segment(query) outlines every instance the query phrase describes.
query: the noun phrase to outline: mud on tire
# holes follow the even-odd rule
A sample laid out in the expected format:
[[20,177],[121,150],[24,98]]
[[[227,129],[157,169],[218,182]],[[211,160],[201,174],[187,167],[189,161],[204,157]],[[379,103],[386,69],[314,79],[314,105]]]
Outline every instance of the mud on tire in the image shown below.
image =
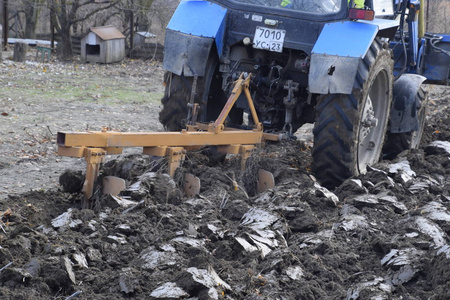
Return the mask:
[[348,178],[365,172],[367,166],[377,162],[380,156],[386,131],[393,90],[393,63],[390,50],[377,38],[372,44],[365,57],[360,63],[351,94],[329,94],[318,97],[316,109],[316,119],[314,129],[313,167],[316,177],[321,184],[329,188],[334,188]]
[[163,107],[159,115],[159,120],[168,131],[177,131],[183,128],[182,122],[187,116],[187,104],[188,102],[193,80],[192,78],[187,78],[182,75],[176,75],[169,72],[165,72],[164,77],[165,91],[164,96],[161,101]]
[[388,132],[386,139],[383,149],[383,158],[388,159],[393,159],[399,155],[400,153],[404,151],[418,148],[422,137],[425,125],[425,121],[427,106],[428,96],[428,92],[423,85],[419,89],[417,93],[416,98],[420,101],[421,105],[417,113],[418,123],[418,131],[413,131],[401,133],[396,133]]
[[[166,129],[170,131],[178,131],[184,128],[183,120],[187,118],[188,110],[188,105],[194,81],[193,77],[186,77],[182,74],[178,75],[167,71],[164,76],[165,92],[161,102],[163,107],[159,115],[159,120]],[[211,55],[208,59],[206,70],[204,76],[198,76],[196,89],[195,102],[200,104],[200,110],[198,120],[202,122],[212,121],[218,116],[227,99],[221,87],[222,84],[221,77],[218,71],[218,59],[216,55]]]

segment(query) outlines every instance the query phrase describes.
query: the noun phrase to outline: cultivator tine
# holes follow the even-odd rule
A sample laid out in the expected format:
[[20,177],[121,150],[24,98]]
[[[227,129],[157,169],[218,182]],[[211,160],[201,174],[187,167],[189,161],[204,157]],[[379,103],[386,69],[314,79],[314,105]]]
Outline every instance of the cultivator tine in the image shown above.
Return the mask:
[[126,189],[126,183],[124,179],[114,176],[105,176],[103,179],[103,194],[109,194],[115,196],[119,196],[120,192]]
[[251,154],[255,148],[255,146],[253,145],[241,145],[240,147],[240,151],[239,151],[241,158],[241,171],[243,171],[245,170],[246,162],[248,158]]
[[143,154],[154,156],[166,156],[168,161],[168,174],[173,177],[177,168],[181,165],[181,162],[185,160],[186,149],[183,147],[168,147],[162,146],[160,147],[144,147]]
[[258,172],[258,176],[257,189],[258,193],[264,192],[265,191],[275,186],[275,182],[273,174],[271,172],[261,169]]
[[85,148],[85,159],[87,163],[86,174],[85,182],[84,182],[82,191],[84,195],[84,200],[82,203],[82,209],[88,209],[92,207],[91,199],[93,195],[94,185],[96,180],[98,176],[100,164],[102,163],[105,155],[106,155],[106,151],[101,148]]
[[186,175],[185,173],[184,184],[184,191],[186,196],[190,198],[191,198],[200,193],[200,179],[192,174],[188,173]]
[[183,147],[168,147],[168,152],[166,156],[167,156],[168,160],[168,174],[172,177],[174,177],[176,169],[180,166],[182,161],[184,161],[185,157],[186,151]]

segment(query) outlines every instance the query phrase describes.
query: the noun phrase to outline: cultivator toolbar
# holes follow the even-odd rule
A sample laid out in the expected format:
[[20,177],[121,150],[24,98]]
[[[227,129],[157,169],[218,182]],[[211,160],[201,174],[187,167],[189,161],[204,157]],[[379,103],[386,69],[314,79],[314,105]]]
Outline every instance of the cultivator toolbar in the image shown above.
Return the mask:
[[[241,155],[241,169],[245,167],[245,162],[257,145],[261,144],[268,140],[277,141],[282,139],[282,135],[268,134],[263,132],[263,127],[259,120],[249,91],[250,75],[245,78],[242,74],[235,84],[233,90],[218,118],[213,123],[205,124],[198,123],[193,120],[180,132],[120,132],[106,131],[84,132],[57,132],[58,155],[64,156],[85,158],[87,164],[85,181],[83,187],[84,200],[82,204],[82,208],[90,208],[95,182],[98,176],[100,166],[104,159],[105,155],[121,154],[124,147],[143,147],[143,154],[154,156],[165,156],[168,161],[168,172],[171,177],[184,159],[187,151],[207,146],[217,146],[217,150],[222,153]],[[245,94],[254,123],[253,128],[248,130],[229,128],[224,125],[226,119],[232,107],[243,91]]]

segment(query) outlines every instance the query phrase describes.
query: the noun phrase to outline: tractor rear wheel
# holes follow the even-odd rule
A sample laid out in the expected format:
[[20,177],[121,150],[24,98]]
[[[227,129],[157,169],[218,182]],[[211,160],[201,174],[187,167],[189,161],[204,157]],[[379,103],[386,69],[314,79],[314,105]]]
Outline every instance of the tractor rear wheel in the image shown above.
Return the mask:
[[408,132],[400,133],[394,133],[390,132],[387,134],[386,141],[383,148],[383,157],[387,159],[394,159],[399,154],[404,151],[418,148],[424,131],[426,115],[428,97],[428,93],[423,84],[419,89],[416,96],[420,103],[420,106],[417,112],[418,126],[417,130]]
[[329,188],[335,187],[351,176],[366,173],[366,167],[377,162],[381,155],[383,143],[386,132],[393,90],[393,63],[390,50],[384,47],[382,42],[376,38],[365,57],[360,63],[351,94],[329,94],[318,97],[316,108],[316,119],[314,129],[313,165],[316,177],[321,184]]
[[[194,81],[194,77],[186,77],[182,74],[178,75],[167,71],[164,76],[165,91],[164,96],[161,101],[163,107],[159,115],[159,119],[166,130],[173,131],[178,131],[184,128],[184,121],[187,117],[188,113],[188,105]],[[226,101],[226,98],[221,87],[221,77],[218,71],[218,60],[216,56],[212,55],[208,60],[205,76],[198,77],[196,89],[195,102],[200,104],[200,110],[198,120],[204,122],[212,121],[217,117]]]
[[187,117],[189,97],[192,84],[192,78],[187,78],[182,75],[177,75],[167,71],[164,75],[165,91],[164,96],[161,100],[163,107],[159,114],[159,119],[166,130],[173,131],[177,131],[183,128],[182,120]]

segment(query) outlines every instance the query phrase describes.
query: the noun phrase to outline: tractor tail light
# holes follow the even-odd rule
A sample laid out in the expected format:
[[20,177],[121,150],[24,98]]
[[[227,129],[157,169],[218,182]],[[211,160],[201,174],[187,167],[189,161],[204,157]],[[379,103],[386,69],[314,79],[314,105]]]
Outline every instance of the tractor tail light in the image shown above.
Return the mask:
[[349,11],[349,18],[352,19],[356,19],[367,20],[372,21],[374,18],[374,11],[372,10],[361,9],[351,8]]

